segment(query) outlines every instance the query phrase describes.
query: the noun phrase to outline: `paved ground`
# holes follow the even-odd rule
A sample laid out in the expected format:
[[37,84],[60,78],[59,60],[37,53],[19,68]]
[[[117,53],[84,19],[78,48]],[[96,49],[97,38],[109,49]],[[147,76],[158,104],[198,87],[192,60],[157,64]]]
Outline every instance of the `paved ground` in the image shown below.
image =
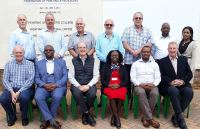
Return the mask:
[[[191,105],[192,105],[191,108],[190,112],[189,119],[186,118],[186,122],[188,126],[189,129],[200,129],[200,102],[199,104],[200,98],[200,90],[195,90],[195,93],[194,98]],[[7,126],[5,113],[1,106],[0,107],[0,129],[39,129],[40,122],[38,120],[38,115],[37,110],[34,110],[34,121],[29,124],[29,125],[25,127],[21,126],[21,122],[19,109],[17,105],[17,113],[18,119],[16,123],[13,127],[8,128]],[[67,96],[68,102],[68,116],[67,121],[63,121],[62,114],[61,110],[59,108],[58,116],[58,120],[62,122],[62,129],[90,129],[95,128],[93,127],[81,125],[81,119],[80,115],[79,118],[75,120],[72,120],[70,110],[70,94],[69,92]],[[123,129],[145,129],[142,125],[140,121],[140,118],[136,119],[133,118],[133,112],[134,111],[130,110],[128,119],[121,118],[122,128]],[[106,117],[103,121],[100,116],[101,111],[99,108],[99,115],[97,119],[96,118],[97,124],[95,127],[96,129],[115,129],[110,126],[110,109],[108,108],[106,115]],[[171,116],[172,112],[172,109],[170,109],[170,114],[168,118],[166,119],[163,117],[162,110],[161,110],[160,118],[159,119],[155,118],[160,122],[161,126],[160,129],[174,129],[174,128],[170,121]],[[154,128],[150,128],[148,129],[152,129]],[[161,108],[162,109],[162,105]]]

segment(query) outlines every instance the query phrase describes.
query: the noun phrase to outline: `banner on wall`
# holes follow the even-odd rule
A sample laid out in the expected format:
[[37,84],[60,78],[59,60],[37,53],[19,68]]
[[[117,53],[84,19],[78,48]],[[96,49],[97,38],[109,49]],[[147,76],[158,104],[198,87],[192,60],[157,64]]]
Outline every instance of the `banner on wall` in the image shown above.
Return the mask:
[[[75,20],[79,17],[83,18],[86,25],[85,29],[91,32],[95,35],[99,33],[101,29],[102,19],[102,0],[46,0],[7,0],[1,5],[0,12],[1,19],[0,20],[1,28],[0,35],[2,36],[0,40],[0,53],[1,51],[0,57],[1,61],[0,62],[0,69],[4,68],[5,63],[9,60],[8,50],[9,44],[9,37],[12,32],[18,28],[16,20],[18,14],[26,14],[28,22],[27,27],[28,31],[29,31],[33,34],[36,45],[36,51],[38,55],[39,53],[37,46],[37,37],[40,31],[46,27],[45,22],[45,16],[47,12],[53,13],[55,18],[55,28],[63,32],[65,37],[66,43],[68,43],[68,40],[72,33],[76,32],[75,24]],[[68,51],[65,55],[69,56]]]

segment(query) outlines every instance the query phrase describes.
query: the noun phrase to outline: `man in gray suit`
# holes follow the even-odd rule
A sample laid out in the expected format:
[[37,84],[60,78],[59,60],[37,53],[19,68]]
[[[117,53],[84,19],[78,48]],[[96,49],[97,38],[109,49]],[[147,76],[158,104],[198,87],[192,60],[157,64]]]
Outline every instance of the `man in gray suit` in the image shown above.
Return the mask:
[[[50,124],[54,129],[60,129],[61,127],[60,123],[59,122],[55,120],[57,109],[59,107],[61,99],[65,95],[66,91],[66,85],[68,76],[67,73],[67,69],[65,61],[62,59],[54,58],[54,48],[50,45],[46,45],[44,49],[44,53],[46,58],[37,62],[36,65],[36,71],[35,82],[37,85],[37,87],[35,95],[35,99],[39,108],[42,113],[44,120],[44,121],[40,126],[41,129],[47,128]],[[52,102],[49,108],[46,102],[47,98],[48,98],[50,97],[52,98]]]

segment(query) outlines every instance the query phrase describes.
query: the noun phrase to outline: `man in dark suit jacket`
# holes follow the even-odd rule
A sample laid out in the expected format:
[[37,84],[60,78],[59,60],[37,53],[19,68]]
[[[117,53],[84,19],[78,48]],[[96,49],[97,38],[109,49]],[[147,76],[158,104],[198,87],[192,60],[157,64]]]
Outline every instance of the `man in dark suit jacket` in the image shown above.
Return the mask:
[[[40,128],[45,129],[50,125],[55,129],[60,129],[61,125],[56,121],[55,120],[57,110],[60,104],[61,98],[65,95],[66,91],[66,85],[68,76],[67,75],[67,69],[65,61],[62,59],[54,58],[54,48],[50,45],[46,45],[44,49],[44,53],[46,58],[37,62],[36,65],[36,69],[35,82],[37,85],[37,87],[35,95],[35,99],[38,106],[43,115],[44,121],[41,125]],[[52,98],[52,102],[50,108],[48,106],[45,99],[49,98],[50,97]]]
[[191,101],[193,97],[193,93],[192,88],[190,83],[189,83],[192,77],[193,76],[189,65],[187,61],[187,58],[181,56],[177,56],[177,43],[175,42],[170,42],[168,46],[168,53],[169,53],[167,57],[163,58],[159,61],[159,65],[161,74],[161,83],[159,87],[160,94],[165,95],[165,94],[170,96],[171,102],[175,113],[172,117],[172,121],[174,126],[178,127],[178,126],[182,129],[187,129],[187,126],[183,117],[182,114],[186,108],[187,108]]

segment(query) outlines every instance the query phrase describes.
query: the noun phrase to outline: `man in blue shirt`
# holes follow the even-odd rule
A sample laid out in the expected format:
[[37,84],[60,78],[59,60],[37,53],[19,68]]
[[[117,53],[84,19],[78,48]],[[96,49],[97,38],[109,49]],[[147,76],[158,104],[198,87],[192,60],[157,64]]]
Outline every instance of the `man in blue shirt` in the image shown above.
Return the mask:
[[32,100],[34,93],[33,89],[31,87],[33,83],[34,79],[35,72],[34,65],[33,63],[29,61],[24,58],[24,50],[22,46],[17,45],[13,50],[13,53],[15,57],[15,60],[10,61],[6,63],[3,75],[3,82],[4,88],[3,92],[0,97],[0,102],[2,106],[5,110],[7,115],[8,115],[8,126],[10,126],[14,125],[16,120],[17,120],[16,113],[13,107],[16,103],[18,100],[20,104],[20,109],[22,113],[22,125],[24,126],[28,125],[29,122],[27,117],[29,100]]
[[[114,24],[113,20],[111,19],[107,19],[104,24],[105,32],[104,32],[97,37],[96,44],[96,54],[98,58],[100,61],[100,72],[101,70],[102,69],[104,64],[105,64],[107,55],[111,50],[119,50],[122,54],[123,56],[125,52],[125,51],[123,47],[123,45],[121,39],[119,35],[113,32]],[[100,101],[99,106],[101,106],[101,98]],[[103,93],[103,92],[101,88],[101,93]]]
[[107,54],[112,50],[119,50],[122,54],[123,56],[125,52],[125,51],[123,47],[123,45],[121,39],[119,35],[113,32],[114,24],[113,20],[111,19],[107,19],[104,24],[105,32],[101,34],[97,37],[96,44],[96,54],[98,58],[100,61],[100,69],[102,68],[106,61]]
[[19,14],[17,18],[17,22],[19,26],[19,28],[13,32],[12,33],[10,36],[9,43],[10,47],[9,48],[9,54],[10,54],[12,58],[13,56],[13,48],[17,45],[19,45],[23,47],[25,51],[25,53],[24,57],[28,60],[34,62],[35,60],[36,53],[35,52],[35,44],[33,38],[33,36],[28,32],[26,28],[27,24],[27,19],[25,15],[23,14]]
[[53,46],[55,51],[54,56],[54,58],[60,58],[64,57],[64,55],[67,49],[66,47],[66,43],[64,38],[64,34],[60,31],[56,30],[55,26],[54,28],[55,20],[54,15],[51,13],[47,13],[45,17],[46,29],[43,29],[40,33],[38,37],[38,46],[41,53],[42,54],[44,54],[44,46],[48,45],[52,45]]

